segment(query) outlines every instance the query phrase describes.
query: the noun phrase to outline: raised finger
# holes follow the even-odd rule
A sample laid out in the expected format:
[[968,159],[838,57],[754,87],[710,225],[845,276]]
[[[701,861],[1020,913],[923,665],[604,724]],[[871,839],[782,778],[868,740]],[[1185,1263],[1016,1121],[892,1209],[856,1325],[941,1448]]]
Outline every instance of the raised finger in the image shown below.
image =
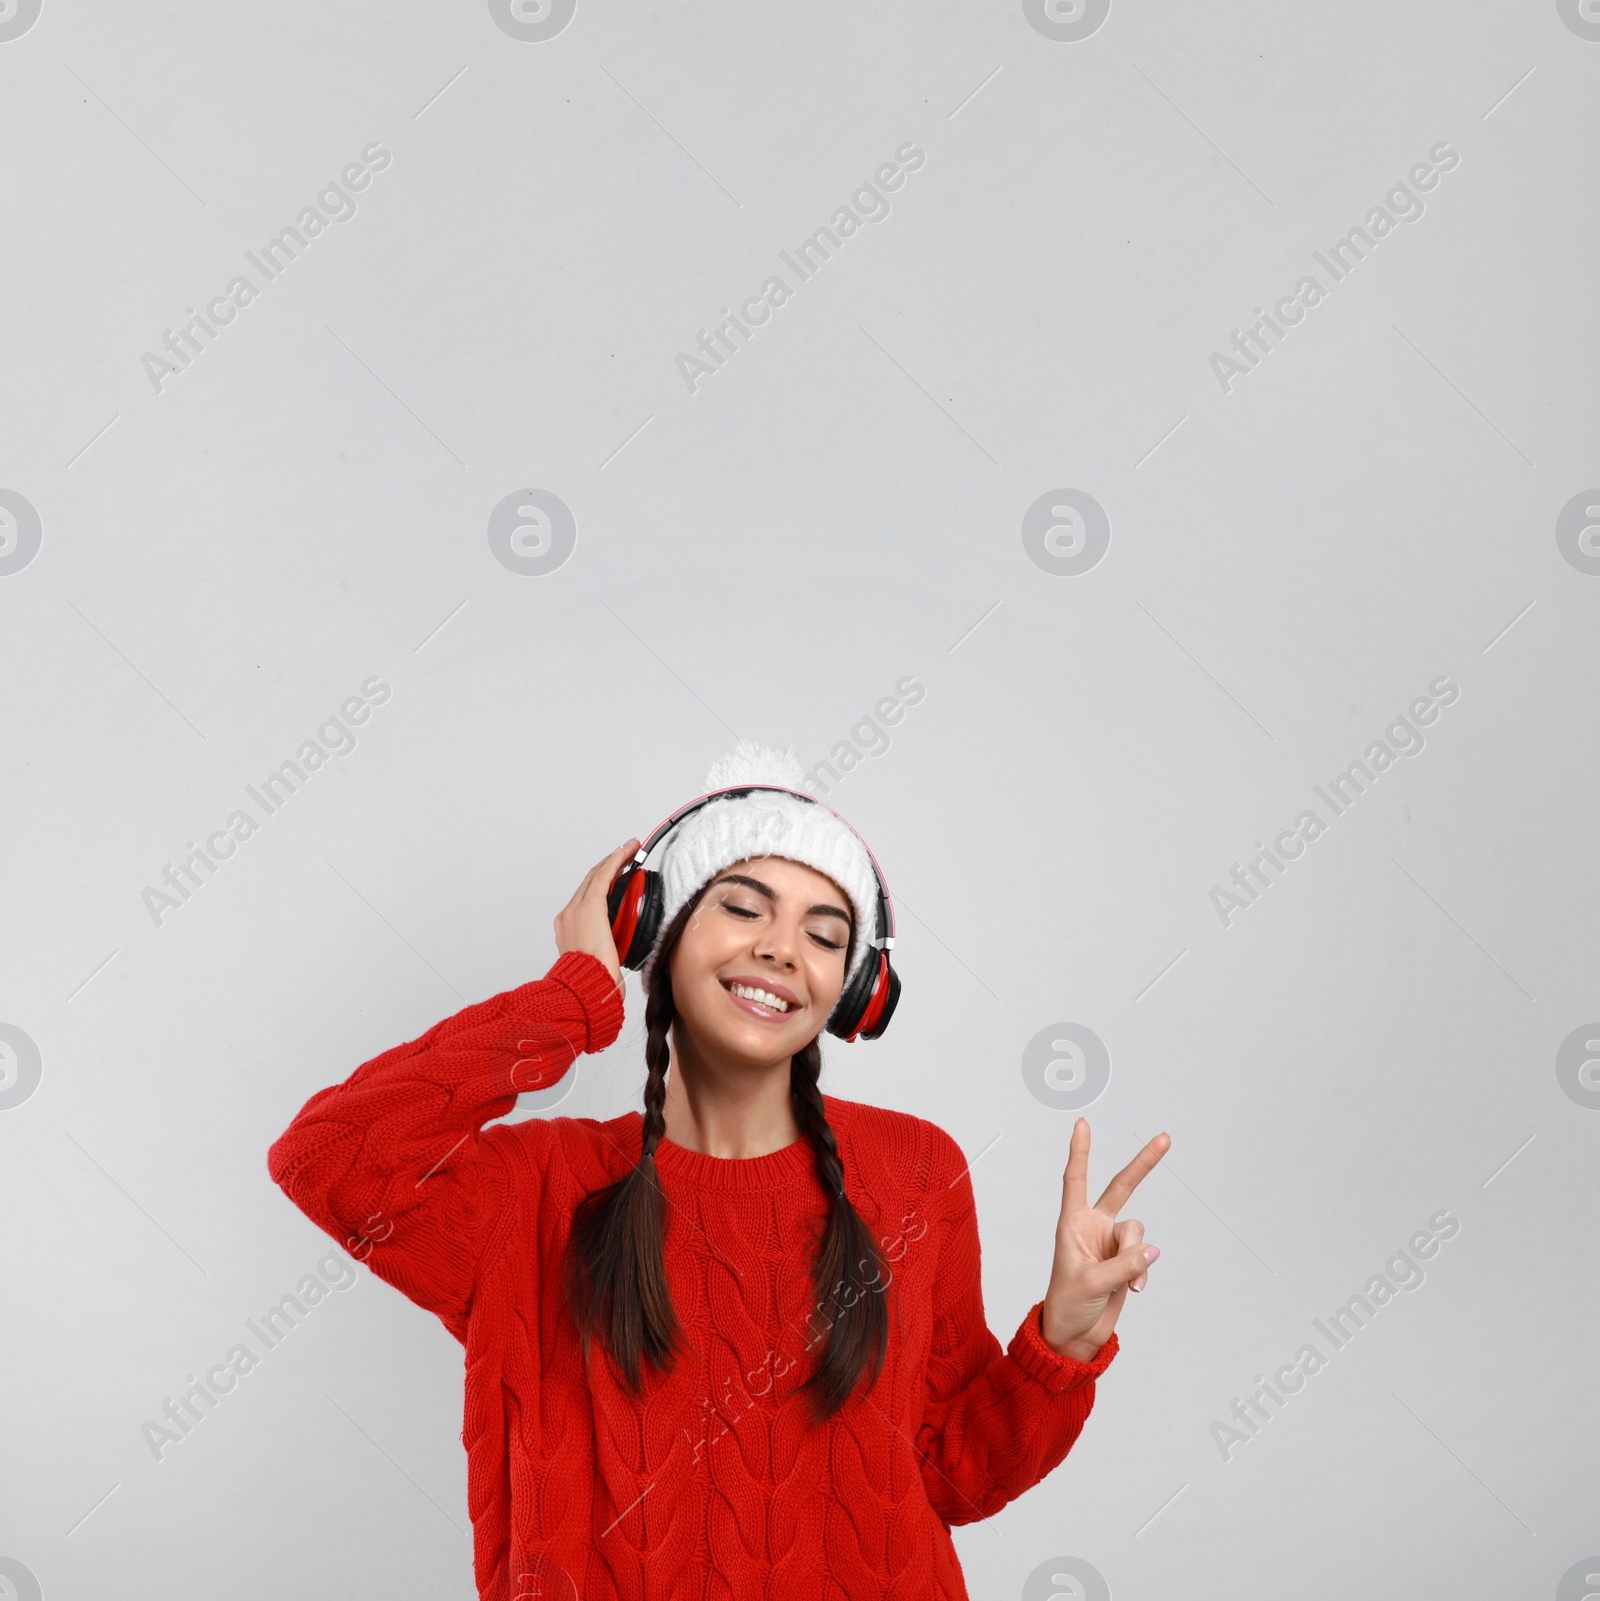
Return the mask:
[[1161,1133],[1148,1142],[1141,1150],[1110,1182],[1096,1204],[1096,1209],[1105,1212],[1113,1218],[1127,1201],[1138,1184],[1156,1165],[1170,1147],[1171,1141],[1167,1134]]
[[1075,1120],[1069,1144],[1069,1155],[1064,1176],[1064,1209],[1069,1212],[1087,1207],[1087,1181],[1090,1145],[1090,1129],[1087,1120],[1081,1117]]

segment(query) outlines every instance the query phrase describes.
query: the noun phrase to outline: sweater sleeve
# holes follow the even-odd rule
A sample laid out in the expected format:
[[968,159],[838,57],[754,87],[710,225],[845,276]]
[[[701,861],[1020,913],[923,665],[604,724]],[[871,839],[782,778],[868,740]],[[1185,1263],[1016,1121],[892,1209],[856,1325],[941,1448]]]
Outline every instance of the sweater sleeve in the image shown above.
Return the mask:
[[622,994],[602,962],[587,953],[565,952],[541,978],[471,1006],[358,1067],[344,1082],[314,1093],[267,1154],[270,1176],[308,1217],[377,1274],[418,1304],[436,1313],[464,1344],[467,1316],[480,1271],[513,1215],[507,1141],[516,1138],[516,1124],[484,1131],[484,1122],[510,1113],[519,1094],[555,1084],[580,1053],[602,1050],[617,1037],[623,1018]]
[[[981,1285],[981,1255],[972,1185],[958,1146],[946,1136],[943,1140],[960,1171],[942,1180],[949,1185],[955,1215],[942,1247],[933,1293],[936,1319],[928,1367],[924,1418],[916,1438],[928,1499],[947,1527],[988,1518],[1044,1478],[1066,1457],[1094,1406],[1094,1381],[1115,1356],[1119,1342],[1114,1332],[1088,1363],[1057,1353],[1042,1339],[1041,1300],[1031,1307],[1004,1352],[986,1322]],[[936,1161],[933,1185],[940,1185],[939,1167],[953,1165]]]

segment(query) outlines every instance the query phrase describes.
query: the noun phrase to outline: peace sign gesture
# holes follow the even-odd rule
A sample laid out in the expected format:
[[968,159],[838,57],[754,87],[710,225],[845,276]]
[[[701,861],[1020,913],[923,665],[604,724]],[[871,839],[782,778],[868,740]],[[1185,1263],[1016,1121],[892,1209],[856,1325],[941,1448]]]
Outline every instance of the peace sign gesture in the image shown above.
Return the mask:
[[1129,1289],[1143,1290],[1147,1268],[1160,1255],[1158,1247],[1143,1245],[1143,1224],[1136,1220],[1114,1221],[1134,1190],[1171,1147],[1170,1136],[1158,1133],[1112,1180],[1092,1209],[1087,1202],[1090,1132],[1087,1119],[1077,1118],[1071,1135],[1051,1278],[1041,1312],[1043,1338],[1053,1349],[1081,1361],[1089,1361],[1112,1333]]

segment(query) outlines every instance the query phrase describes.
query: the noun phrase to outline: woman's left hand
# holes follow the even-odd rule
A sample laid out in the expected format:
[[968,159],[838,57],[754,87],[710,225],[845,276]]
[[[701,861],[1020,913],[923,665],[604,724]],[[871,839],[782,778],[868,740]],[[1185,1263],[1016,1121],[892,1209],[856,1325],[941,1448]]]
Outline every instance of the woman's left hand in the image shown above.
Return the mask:
[[1142,1290],[1148,1266],[1159,1254],[1159,1248],[1143,1244],[1143,1224],[1137,1220],[1115,1221],[1136,1187],[1171,1147],[1166,1133],[1156,1135],[1112,1181],[1092,1208],[1086,1202],[1091,1128],[1081,1116],[1075,1123],[1070,1142],[1051,1278],[1041,1311],[1043,1337],[1053,1350],[1088,1362],[1111,1335],[1130,1288]]

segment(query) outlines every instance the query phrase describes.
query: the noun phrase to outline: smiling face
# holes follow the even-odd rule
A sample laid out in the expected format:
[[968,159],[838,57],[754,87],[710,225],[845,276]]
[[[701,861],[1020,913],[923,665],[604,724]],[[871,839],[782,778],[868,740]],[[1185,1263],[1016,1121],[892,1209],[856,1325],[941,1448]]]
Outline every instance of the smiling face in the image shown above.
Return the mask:
[[852,907],[848,896],[829,877],[787,858],[764,856],[737,863],[716,875],[699,900],[670,959],[673,1001],[678,1018],[699,1051],[752,1066],[769,1066],[803,1049],[824,1027],[842,991],[852,932]]

